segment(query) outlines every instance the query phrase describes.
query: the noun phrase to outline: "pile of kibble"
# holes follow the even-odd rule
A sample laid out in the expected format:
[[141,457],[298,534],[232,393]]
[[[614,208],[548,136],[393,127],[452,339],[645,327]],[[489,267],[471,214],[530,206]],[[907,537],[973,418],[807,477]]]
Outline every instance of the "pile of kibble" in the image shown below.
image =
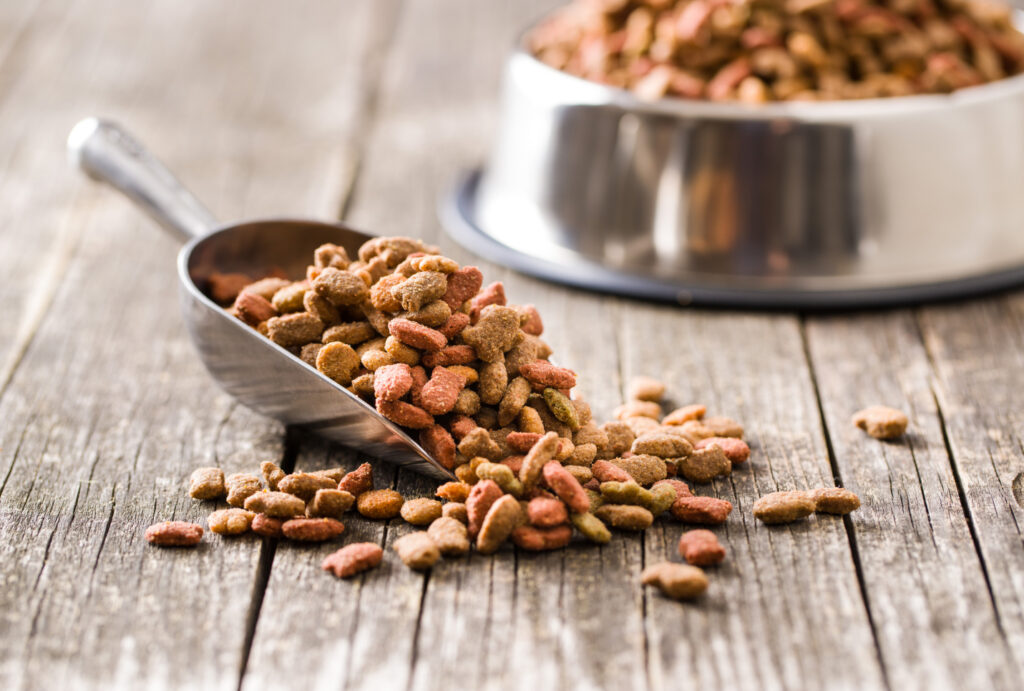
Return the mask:
[[[219,468],[201,468],[192,473],[190,495],[199,500],[226,500],[232,508],[214,511],[207,520],[210,531],[233,536],[252,531],[264,537],[316,542],[337,538],[345,530],[341,518],[353,508],[364,517],[380,520],[401,518],[427,530],[406,535],[393,544],[400,559],[413,569],[431,568],[441,556],[456,557],[472,549],[491,554],[509,539],[519,549],[534,551],[563,548],[578,534],[586,541],[608,543],[612,530],[641,531],[663,516],[691,525],[722,525],[733,508],[726,500],[693,495],[689,484],[706,484],[745,463],[751,455],[740,424],[730,418],[707,416],[703,405],[681,407],[663,416],[664,384],[645,376],[632,381],[629,401],[615,410],[615,420],[598,425],[584,400],[572,394],[577,374],[548,360],[552,350],[541,340],[542,322],[534,307],[508,305],[501,282],[484,287],[477,267],[462,267],[416,240],[380,237],[363,245],[355,262],[337,245],[320,246],[304,281],[267,278],[249,284],[247,277],[219,276],[210,286],[212,296],[232,301],[230,312],[374,406],[382,415],[418,433],[424,447],[459,479],[437,487],[436,498],[405,498],[393,489],[374,489],[369,463],[347,473],[340,469],[288,473],[266,461],[258,473],[225,476]],[[712,531],[700,529],[684,533],[678,549],[689,565],[667,563],[648,568],[643,579],[677,598],[702,593],[708,582],[699,567],[721,562],[726,553]],[[767,523],[788,522],[817,512],[844,514],[860,506],[856,495],[842,488],[824,488],[812,491],[773,493],[754,504],[754,516]],[[343,578],[379,564],[384,554],[377,544],[356,543],[329,556],[322,566]],[[896,410],[871,407],[854,421],[875,437],[902,435],[908,421]],[[148,541],[165,546],[195,545],[202,539],[202,526],[171,521],[149,527]]]
[[1024,36],[1015,27],[1009,6],[986,0],[576,0],[537,26],[528,37],[529,48],[544,63],[585,79],[631,90],[646,100],[665,97],[758,103],[771,101],[859,99],[945,92],[993,81],[1024,72]]

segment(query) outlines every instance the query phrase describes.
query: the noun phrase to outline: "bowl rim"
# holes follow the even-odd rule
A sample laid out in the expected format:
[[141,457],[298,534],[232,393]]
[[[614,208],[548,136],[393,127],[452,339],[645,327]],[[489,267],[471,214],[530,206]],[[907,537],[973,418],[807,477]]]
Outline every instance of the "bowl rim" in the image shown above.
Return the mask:
[[[555,100],[573,104],[617,107],[627,111],[654,115],[691,116],[725,119],[764,120],[769,121],[783,119],[807,121],[818,120],[843,120],[854,117],[924,114],[956,107],[970,107],[1004,99],[1024,93],[1024,72],[995,81],[954,91],[947,94],[918,94],[907,96],[827,101],[792,101],[749,104],[734,102],[716,102],[667,96],[654,100],[643,100],[627,89],[591,81],[548,65],[532,54],[527,45],[527,35],[561,8],[557,8],[538,17],[518,32],[509,61],[510,65],[518,63],[527,69],[535,70],[545,92],[556,95]],[[1012,9],[1017,29],[1024,32],[1024,9]]]

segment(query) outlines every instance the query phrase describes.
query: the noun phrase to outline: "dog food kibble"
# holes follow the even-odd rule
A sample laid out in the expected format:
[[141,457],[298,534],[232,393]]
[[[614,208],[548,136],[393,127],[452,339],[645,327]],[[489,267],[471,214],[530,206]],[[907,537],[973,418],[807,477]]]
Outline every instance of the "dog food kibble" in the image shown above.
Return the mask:
[[410,568],[417,570],[428,570],[437,562],[441,555],[438,547],[426,532],[419,531],[405,535],[394,542],[393,548],[403,563]]
[[702,0],[664,0],[639,3],[576,1],[550,15],[528,34],[527,45],[537,58],[555,69],[612,87],[628,89],[643,101],[668,97],[759,104],[770,101],[828,101],[943,93],[1002,79],[1024,71],[1024,37],[1015,27],[1010,8],[979,0],[931,3],[861,2],[760,2],[737,0],[724,5]]
[[855,425],[874,438],[887,440],[902,436],[905,432],[908,425],[908,417],[900,411],[886,406],[871,406],[856,413],[852,418]]
[[469,552],[470,546],[467,529],[464,523],[454,518],[448,517],[440,517],[433,521],[429,526],[427,533],[441,554],[446,557],[463,555]]
[[288,539],[305,542],[321,542],[333,539],[343,533],[344,525],[338,520],[331,518],[294,518],[284,522],[282,526],[282,533]]
[[202,540],[203,528],[196,524],[180,521],[166,521],[149,526],[145,532],[145,539],[152,544],[164,547],[191,547],[197,545]]
[[841,515],[847,514],[859,508],[861,504],[859,497],[849,490],[842,488],[823,488],[811,491],[811,496],[815,503],[815,511],[819,513],[825,513]]
[[807,517],[815,511],[816,504],[814,499],[810,493],[802,491],[780,491],[763,496],[756,501],[753,506],[753,515],[766,524],[779,524],[791,522]]
[[278,518],[274,518],[262,513],[256,513],[250,527],[253,532],[264,537],[273,538],[278,538],[282,536],[282,531],[283,521]]
[[400,510],[400,515],[405,521],[413,525],[420,526],[428,526],[442,515],[442,506],[441,502],[427,498],[417,498],[405,501]]
[[321,569],[332,572],[339,578],[348,578],[378,566],[381,562],[383,557],[383,549],[376,543],[351,543],[328,556],[321,562]]
[[697,566],[708,566],[720,563],[726,557],[726,550],[720,543],[716,535],[708,529],[696,529],[684,532],[680,538],[678,546],[679,554],[690,564]]
[[[644,531],[660,518],[695,526],[725,523],[733,504],[713,497],[695,496],[686,481],[707,483],[749,460],[741,423],[724,416],[708,416],[704,405],[689,405],[662,416],[666,385],[652,377],[637,377],[629,384],[629,400],[615,410],[616,421],[597,421],[589,404],[576,393],[577,372],[550,361],[552,350],[541,338],[543,323],[535,306],[510,304],[500,281],[484,287],[482,273],[475,267],[462,267],[417,240],[398,237],[368,240],[353,261],[344,247],[328,244],[317,248],[305,279],[292,282],[273,277],[252,283],[226,278],[210,285],[229,312],[371,405],[386,419],[416,432],[421,447],[458,479],[438,486],[434,495],[405,499],[393,489],[374,489],[373,469],[368,462],[347,473],[340,468],[286,472],[272,461],[262,462],[258,475],[238,473],[225,478],[218,468],[198,468],[190,478],[189,493],[195,499],[226,499],[232,507],[209,515],[210,530],[227,535],[252,531],[263,537],[314,543],[338,538],[346,528],[339,519],[354,507],[363,518],[386,521],[397,517],[425,529],[404,535],[392,544],[397,555],[410,569],[430,569],[441,557],[496,553],[506,542],[525,552],[566,548],[576,534],[594,544],[611,542],[612,531]],[[786,522],[815,512],[845,514],[860,506],[855,494],[839,487],[807,492],[781,492],[759,499],[753,514],[765,522]],[[691,598],[707,589],[707,576],[692,565],[663,563],[644,570],[643,581],[678,599]],[[384,551],[374,543],[355,543],[326,556],[321,567],[343,579],[380,565]],[[679,540],[679,553],[689,564],[710,565],[722,561],[726,549],[712,532],[698,529],[685,532]],[[194,545],[202,538],[202,528],[188,523],[162,523],[147,529],[146,540],[161,545]],[[899,412],[874,408],[858,414],[857,423],[873,435],[891,434]]]
[[227,503],[232,506],[237,507],[243,507],[247,499],[254,494],[261,491],[262,487],[259,478],[251,474],[240,474],[232,474],[226,479],[225,484],[227,491]]
[[222,535],[238,535],[249,531],[254,514],[247,510],[236,508],[217,510],[210,514],[207,520],[210,531]]
[[707,577],[701,569],[695,566],[668,562],[664,562],[647,567],[642,573],[641,579],[643,584],[655,586],[666,596],[679,600],[692,599],[704,593],[708,585]]
[[224,498],[226,491],[223,471],[219,468],[198,468],[191,474],[190,479],[189,495],[194,499],[205,500]]
[[402,495],[393,489],[382,489],[363,492],[357,497],[356,504],[358,512],[363,516],[370,519],[383,520],[393,518],[398,516],[404,503]]
[[343,514],[351,509],[355,502],[355,497],[350,493],[344,490],[332,489],[318,489],[306,509],[308,517],[330,518],[339,519]]
[[658,402],[663,399],[666,389],[665,384],[659,380],[646,376],[639,376],[632,379],[629,386],[629,396],[631,400]]

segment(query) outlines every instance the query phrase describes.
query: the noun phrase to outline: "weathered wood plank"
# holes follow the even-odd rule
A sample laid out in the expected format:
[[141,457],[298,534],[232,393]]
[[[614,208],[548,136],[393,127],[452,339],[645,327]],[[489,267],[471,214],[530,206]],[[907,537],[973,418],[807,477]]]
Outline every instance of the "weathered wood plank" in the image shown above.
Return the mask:
[[[145,544],[141,531],[152,521],[174,517],[200,521],[211,508],[187,500],[184,483],[193,466],[215,463],[231,473],[283,455],[281,426],[250,413],[216,391],[188,343],[178,312],[173,244],[108,191],[88,187],[72,172],[60,186],[47,181],[64,165],[63,138],[73,121],[97,108],[124,120],[160,153],[175,152],[167,160],[212,206],[234,214],[330,213],[344,193],[344,159],[358,133],[369,75],[357,68],[374,49],[377,3],[247,3],[161,2],[154,3],[60,6],[39,14],[27,34],[23,72],[1,75],[10,83],[0,102],[0,125],[18,108],[25,136],[9,165],[22,181],[17,202],[0,204],[13,217],[0,234],[3,248],[19,246],[43,222],[63,230],[65,240],[40,239],[51,256],[44,275],[24,273],[29,291],[52,291],[33,308],[42,316],[23,333],[23,349],[0,400],[0,575],[0,683],[5,689],[126,686],[236,688],[269,555],[254,538],[229,543],[210,535],[196,552],[159,551]],[[314,32],[285,50],[266,50],[279,36],[304,34],[310,23],[334,30]],[[31,273],[33,255],[14,253]]]
[[1024,388],[1021,383],[1024,361],[1021,346],[1024,341],[1024,294],[1017,292],[1002,297],[920,309],[918,319],[935,372],[934,388],[958,482],[996,610],[996,616],[1017,665],[1017,680],[1024,666],[1024,488],[1024,448],[1020,431],[1024,425]]
[[[652,592],[645,595],[652,687],[672,688],[678,679],[690,679],[697,688],[877,688],[885,684],[843,523],[835,517],[815,517],[789,526],[767,527],[752,518],[751,505],[760,496],[776,490],[805,489],[832,485],[831,471],[809,370],[803,357],[799,323],[795,318],[781,315],[719,314],[683,311],[672,307],[622,303],[620,308],[623,378],[644,374],[662,378],[677,404],[705,403],[711,413],[727,415],[743,422],[752,451],[751,461],[712,486],[694,486],[695,492],[725,498],[735,506],[727,524],[716,531],[729,553],[724,565],[708,570],[710,589],[702,601],[682,606]],[[676,545],[684,526],[663,522],[650,531],[645,542],[645,562],[679,561]]]
[[[1011,688],[1020,677],[998,626],[982,568],[968,528],[943,438],[942,424],[932,390],[933,374],[911,311],[809,319],[806,326],[807,341],[837,469],[844,485],[862,497],[862,507],[850,519],[863,574],[865,588],[888,676],[895,688],[950,685],[960,688]],[[855,411],[873,404],[890,405],[906,412],[911,419],[910,433],[903,439],[888,443],[870,438],[849,421]]]

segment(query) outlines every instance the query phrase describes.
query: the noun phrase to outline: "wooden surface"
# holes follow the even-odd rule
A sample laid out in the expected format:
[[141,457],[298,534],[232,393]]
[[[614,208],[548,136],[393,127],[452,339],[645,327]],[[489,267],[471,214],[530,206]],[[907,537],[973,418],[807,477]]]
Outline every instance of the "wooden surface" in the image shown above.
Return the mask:
[[[156,518],[202,519],[208,509],[188,501],[183,486],[192,467],[214,463],[233,473],[272,458],[288,468],[352,467],[366,459],[255,415],[216,390],[192,351],[177,309],[173,245],[123,200],[64,166],[63,139],[78,117],[100,113],[126,122],[224,219],[292,214],[345,219],[377,233],[422,236],[462,263],[475,260],[443,235],[434,208],[458,171],[482,161],[493,135],[501,61],[518,28],[558,0],[460,0],[53,2],[0,3],[0,393],[0,688],[524,688],[637,689],[1020,688],[1024,655],[1024,292],[912,310],[826,316],[688,310],[583,294],[481,264],[518,301],[538,304],[558,358],[582,373],[581,390],[603,418],[622,400],[626,380],[637,373],[660,376],[678,403],[696,401],[743,421],[754,453],[750,465],[707,489],[737,506],[719,534],[730,553],[701,602],[682,606],[638,587],[642,566],[671,557],[682,526],[670,522],[599,548],[581,544],[550,554],[499,553],[444,561],[427,576],[406,570],[389,554],[382,568],[352,582],[337,581],[317,568],[326,548],[208,538],[197,552],[160,551],[147,547],[141,533]],[[865,505],[848,519],[823,516],[790,527],[768,528],[751,519],[750,506],[764,492],[835,484],[853,488]],[[851,412],[878,401],[904,409],[912,432],[900,443],[876,443],[851,426]],[[351,519],[345,538],[390,544],[410,527]],[[375,479],[410,495],[430,493],[432,483],[381,464]]]

